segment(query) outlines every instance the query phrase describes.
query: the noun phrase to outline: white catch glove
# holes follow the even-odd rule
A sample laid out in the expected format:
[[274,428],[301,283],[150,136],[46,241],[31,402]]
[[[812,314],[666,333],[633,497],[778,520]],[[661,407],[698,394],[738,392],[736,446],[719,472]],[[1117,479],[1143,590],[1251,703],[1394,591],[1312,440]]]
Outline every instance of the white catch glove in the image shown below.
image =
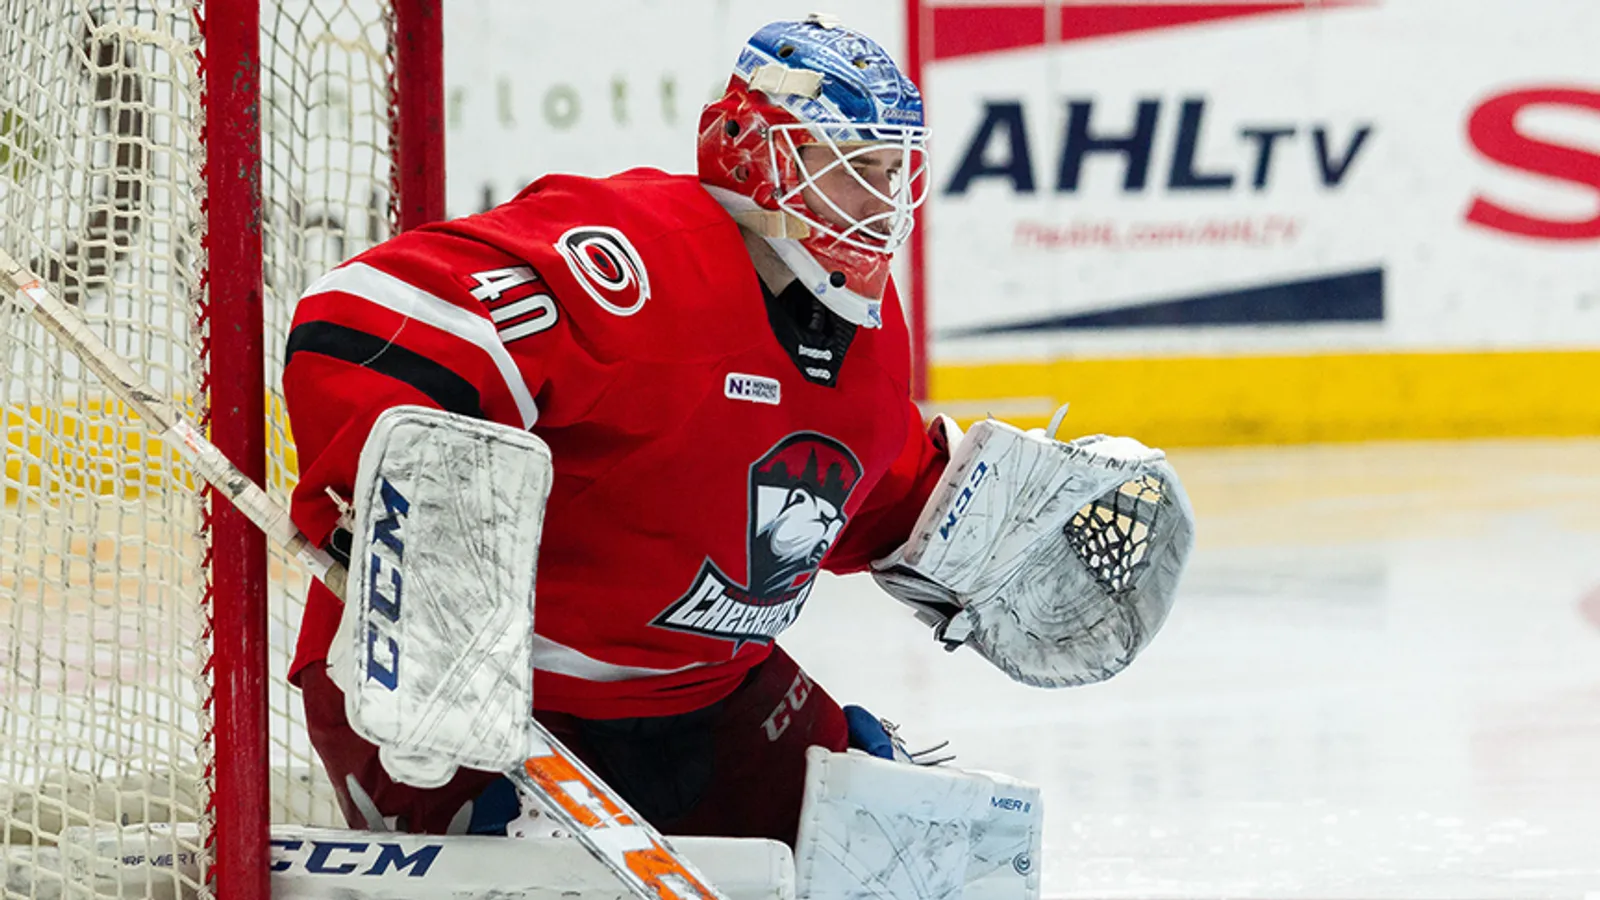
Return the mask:
[[1098,435],[1062,442],[994,420],[975,423],[953,451],[942,482],[929,499],[907,543],[873,565],[873,576],[886,591],[911,607],[950,650],[965,643],[1019,682],[1047,688],[1099,682],[1123,670],[1151,639],[1165,619],[1194,540],[1193,514],[1179,479],[1162,452],[1130,438]]

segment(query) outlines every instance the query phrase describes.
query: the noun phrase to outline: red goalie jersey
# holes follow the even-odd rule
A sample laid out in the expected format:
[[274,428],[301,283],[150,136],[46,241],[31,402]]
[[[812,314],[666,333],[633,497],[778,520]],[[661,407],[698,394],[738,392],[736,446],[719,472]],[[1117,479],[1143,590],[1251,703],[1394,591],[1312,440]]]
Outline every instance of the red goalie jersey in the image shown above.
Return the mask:
[[[290,338],[284,386],[302,473],[292,508],[297,525],[320,544],[333,537],[339,514],[331,492],[349,498],[361,448],[376,416],[391,405],[422,404],[531,429],[549,443],[556,468],[538,567],[535,697],[539,708],[591,718],[674,714],[705,706],[728,694],[800,612],[819,569],[858,570],[904,540],[947,459],[926,435],[908,390],[909,340],[891,285],[882,328],[858,329],[828,312],[796,284],[775,296],[761,285],[735,222],[692,178],[638,170],[602,180],[552,175],[491,212],[399,235],[324,277],[300,300]],[[318,582],[311,590],[293,673],[324,659],[340,615],[339,601]]]

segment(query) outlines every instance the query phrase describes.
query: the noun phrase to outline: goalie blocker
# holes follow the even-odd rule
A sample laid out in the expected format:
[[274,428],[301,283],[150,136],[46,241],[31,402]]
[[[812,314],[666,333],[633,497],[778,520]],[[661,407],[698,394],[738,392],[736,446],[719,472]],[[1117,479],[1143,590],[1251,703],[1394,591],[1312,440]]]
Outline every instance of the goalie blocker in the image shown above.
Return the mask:
[[964,437],[942,416],[939,423],[956,439],[943,480],[926,504],[908,542],[873,566],[875,580],[889,593],[911,607],[949,649],[966,644],[1018,682],[1044,687],[1063,687],[1103,681],[1125,668],[1152,638],[1165,619],[1194,540],[1193,512],[1177,475],[1162,453],[1131,438],[1096,435],[1065,442],[1052,439],[1061,413],[1047,431],[1024,431],[994,419],[977,422]]

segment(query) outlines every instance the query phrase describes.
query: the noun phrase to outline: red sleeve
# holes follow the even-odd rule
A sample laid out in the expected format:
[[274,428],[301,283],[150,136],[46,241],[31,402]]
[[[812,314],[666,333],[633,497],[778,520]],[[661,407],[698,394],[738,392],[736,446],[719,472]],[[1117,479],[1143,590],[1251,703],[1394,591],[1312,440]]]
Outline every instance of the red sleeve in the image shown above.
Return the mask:
[[326,275],[310,288],[297,306],[288,342],[283,380],[286,407],[297,449],[300,480],[292,497],[291,514],[296,524],[313,542],[325,543],[340,515],[328,489],[347,499],[351,496],[359,455],[376,416],[389,407],[404,404],[428,406],[526,428],[538,417],[536,398],[544,376],[540,347],[529,353],[524,340],[514,356],[506,338],[528,336],[548,315],[546,333],[537,335],[553,351],[561,344],[554,302],[533,268],[493,247],[445,231],[422,230],[397,237]]
[[850,520],[839,540],[823,564],[823,568],[841,574],[865,569],[871,561],[884,557],[907,540],[924,505],[938,483],[949,457],[947,449],[930,428],[925,428],[916,404],[907,402],[907,438],[904,446],[889,470],[875,486],[862,507]]
[[[291,516],[297,527],[320,546],[329,547],[341,512],[331,492],[347,502],[352,496],[360,452],[378,415],[394,405],[422,405],[526,428],[539,417],[538,399],[551,371],[566,358],[574,339],[547,286],[533,266],[511,254],[441,226],[400,235],[327,274],[308,290],[297,306],[287,347],[283,383],[286,409],[296,445],[300,478],[291,499]],[[309,664],[324,658],[339,622],[341,603],[320,580],[311,585],[289,676],[294,681]]]

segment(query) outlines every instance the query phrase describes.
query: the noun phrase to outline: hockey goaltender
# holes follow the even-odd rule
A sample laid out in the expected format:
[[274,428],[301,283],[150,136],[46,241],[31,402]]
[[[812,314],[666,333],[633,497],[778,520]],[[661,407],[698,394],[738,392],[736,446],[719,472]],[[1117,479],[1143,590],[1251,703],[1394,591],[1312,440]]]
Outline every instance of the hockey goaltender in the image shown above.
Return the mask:
[[[324,275],[298,302],[283,379],[301,470],[291,512],[301,531],[351,567],[348,603],[319,581],[310,593],[291,677],[302,690],[311,736],[354,832],[275,831],[278,893],[404,896],[643,896],[1036,898],[1041,800],[1032,786],[908,753],[883,721],[832,699],[776,642],[815,588],[817,571],[868,572],[951,647],[968,646],[1021,683],[1054,688],[1104,680],[1128,665],[1162,625],[1193,541],[1193,514],[1165,455],[1129,438],[1055,439],[1059,422],[1028,432],[988,419],[962,433],[948,417],[925,423],[909,392],[909,337],[889,268],[929,184],[920,92],[871,38],[818,17],[763,26],[742,48],[725,92],[700,117],[697,176],[638,169],[601,179],[550,174],[492,211],[400,234]],[[440,691],[486,672],[510,685],[511,703],[486,701],[497,688]],[[526,614],[461,598],[498,592],[524,603]],[[496,429],[524,437],[526,454],[501,457]]]

